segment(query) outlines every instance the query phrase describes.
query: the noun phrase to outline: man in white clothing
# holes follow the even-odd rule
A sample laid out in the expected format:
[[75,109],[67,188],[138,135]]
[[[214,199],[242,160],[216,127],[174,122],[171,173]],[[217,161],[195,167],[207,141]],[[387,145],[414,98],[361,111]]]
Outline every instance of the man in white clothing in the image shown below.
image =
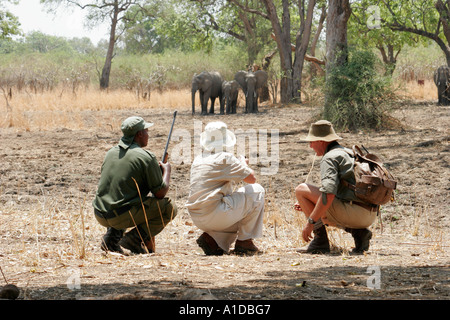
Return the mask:
[[[240,254],[254,254],[260,252],[253,242],[254,239],[262,236],[264,210],[264,198],[265,190],[261,185],[257,184],[254,172],[248,165],[248,161],[242,155],[239,159],[226,150],[235,146],[236,140],[235,135],[228,129],[226,124],[220,121],[208,123],[200,138],[200,143],[203,148],[202,154],[196,157],[191,167],[190,188],[189,196],[186,206],[195,225],[205,232],[197,240],[197,244],[202,248],[206,255],[221,255],[230,251],[231,245],[235,243],[234,252]],[[241,182],[247,184],[233,192],[234,185]]]

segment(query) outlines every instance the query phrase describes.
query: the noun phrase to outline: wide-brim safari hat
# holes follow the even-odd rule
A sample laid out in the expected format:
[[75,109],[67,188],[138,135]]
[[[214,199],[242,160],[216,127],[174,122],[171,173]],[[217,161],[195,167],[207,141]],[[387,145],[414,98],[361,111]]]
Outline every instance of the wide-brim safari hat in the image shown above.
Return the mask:
[[302,139],[304,141],[322,141],[329,142],[342,139],[341,137],[340,137],[336,134],[331,122],[330,122],[326,120],[319,120],[311,125],[309,132],[306,138]]
[[216,122],[211,122],[206,125],[204,132],[201,133],[200,138],[200,143],[203,148],[208,151],[223,151],[224,148],[229,148],[233,147],[236,143],[236,138],[233,132],[227,129],[227,125],[223,122],[219,121],[214,121]]
[[140,131],[151,127],[155,124],[148,122],[147,122],[141,117],[136,116],[132,116],[123,121],[121,125],[121,129],[123,134],[121,141],[125,146],[129,146],[133,143],[135,135]]

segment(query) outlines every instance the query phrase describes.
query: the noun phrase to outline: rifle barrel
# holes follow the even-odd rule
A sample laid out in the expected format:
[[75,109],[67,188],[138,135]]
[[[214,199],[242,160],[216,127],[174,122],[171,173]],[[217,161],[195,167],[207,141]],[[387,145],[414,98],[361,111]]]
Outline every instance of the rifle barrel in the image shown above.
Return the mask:
[[168,149],[168,148],[171,138],[174,126],[177,113],[177,111],[175,111],[173,115],[173,120],[169,134],[168,138],[163,155],[162,163],[163,162],[164,164],[166,156]]

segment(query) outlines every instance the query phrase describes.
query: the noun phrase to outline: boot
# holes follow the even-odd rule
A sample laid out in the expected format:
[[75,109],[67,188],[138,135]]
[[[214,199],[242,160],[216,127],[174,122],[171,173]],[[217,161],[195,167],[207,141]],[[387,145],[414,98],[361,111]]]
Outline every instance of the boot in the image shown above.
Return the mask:
[[210,235],[205,232],[197,239],[197,243],[202,249],[206,255],[211,255],[220,256],[224,254],[224,250],[220,248],[216,242]]
[[313,231],[314,235],[314,239],[311,242],[306,249],[300,249],[299,252],[304,253],[311,253],[315,254],[320,253],[329,253],[330,251],[330,247],[327,235],[326,227],[323,224],[321,227]]
[[235,244],[234,253],[240,255],[254,255],[263,253],[255,246],[255,245],[252,240],[253,239],[249,239],[247,240],[236,240]]
[[349,232],[352,236],[354,239],[355,243],[355,247],[352,251],[352,253],[356,253],[360,254],[364,252],[369,250],[370,241],[372,237],[372,232],[368,229],[367,228],[361,229],[356,229],[346,228],[345,231]]
[[109,251],[124,254],[123,250],[122,249],[119,244],[119,241],[122,239],[124,232],[123,230],[118,230],[108,226],[106,234],[103,236],[101,245],[101,249],[106,252]]
[[123,247],[131,251],[132,253],[139,254],[153,253],[155,249],[154,238],[150,238],[143,229],[139,227],[134,227],[131,231],[127,232],[119,243]]

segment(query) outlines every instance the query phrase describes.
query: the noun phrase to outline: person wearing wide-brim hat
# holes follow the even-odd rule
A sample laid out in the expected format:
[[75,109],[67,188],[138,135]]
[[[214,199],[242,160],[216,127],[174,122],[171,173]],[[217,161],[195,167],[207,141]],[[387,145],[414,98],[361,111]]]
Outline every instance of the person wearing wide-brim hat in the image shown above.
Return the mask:
[[[158,162],[154,154],[144,148],[148,145],[149,135],[148,130],[154,124],[145,121],[142,117],[132,116],[123,121],[121,128],[123,135],[118,144],[107,152],[101,168],[101,175],[93,205],[96,219],[103,226],[107,227],[107,231],[102,240],[101,245],[102,250],[123,253],[123,248],[127,249],[134,253],[151,253],[155,251],[155,236],[177,215],[177,207],[166,195],[169,189],[171,172],[171,163]],[[125,234],[127,228],[132,229]]]
[[[191,168],[189,196],[186,205],[189,213],[196,226],[203,231],[197,242],[206,255],[221,255],[229,252],[234,242],[234,254],[252,254],[261,253],[252,240],[262,236],[264,209],[264,188],[256,182],[255,172],[248,166],[248,161],[242,155],[239,160],[232,152],[236,143],[236,137],[227,127],[226,123],[219,121],[207,123],[200,137],[200,143],[204,151],[194,159]],[[234,184],[243,181],[246,185],[233,192]]]
[[338,143],[342,138],[337,135],[331,123],[326,120],[320,120],[311,125],[308,135],[302,140],[309,143],[310,147],[314,150],[317,156],[322,156],[320,164],[321,186],[319,187],[306,183],[301,183],[295,190],[297,202],[293,207],[299,211],[303,211],[308,221],[302,232],[303,240],[310,243],[306,248],[298,251],[309,253],[324,253],[331,252],[325,225],[339,227],[351,233],[355,241],[355,247],[352,252],[361,253],[369,249],[369,244],[372,234],[368,228],[376,219],[378,207],[360,202],[354,191],[348,188],[342,181],[346,181],[355,185],[355,178],[353,170],[354,159],[345,148]]

